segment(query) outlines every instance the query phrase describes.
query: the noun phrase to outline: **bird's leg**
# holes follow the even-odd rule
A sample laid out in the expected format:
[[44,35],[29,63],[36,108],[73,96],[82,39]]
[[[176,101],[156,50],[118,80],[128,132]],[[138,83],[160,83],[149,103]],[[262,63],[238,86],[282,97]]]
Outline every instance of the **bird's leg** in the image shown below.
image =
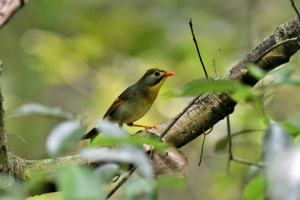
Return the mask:
[[146,129],[153,128],[157,128],[157,125],[149,125],[151,126],[144,125],[140,125],[131,123],[127,123],[128,126],[138,127],[142,127]]

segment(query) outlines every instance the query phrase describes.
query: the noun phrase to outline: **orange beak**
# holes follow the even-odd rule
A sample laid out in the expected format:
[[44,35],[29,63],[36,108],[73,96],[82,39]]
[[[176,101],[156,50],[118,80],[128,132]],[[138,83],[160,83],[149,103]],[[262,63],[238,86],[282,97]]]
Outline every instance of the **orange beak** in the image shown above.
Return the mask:
[[165,75],[166,77],[175,75],[175,73],[173,72],[167,72]]

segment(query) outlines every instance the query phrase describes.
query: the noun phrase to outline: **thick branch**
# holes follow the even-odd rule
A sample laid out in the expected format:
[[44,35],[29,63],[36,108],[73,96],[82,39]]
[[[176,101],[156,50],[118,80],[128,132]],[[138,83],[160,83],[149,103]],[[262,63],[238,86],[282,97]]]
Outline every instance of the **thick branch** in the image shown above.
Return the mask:
[[7,22],[14,13],[24,5],[26,4],[28,0],[0,0],[0,28]]
[[[10,165],[9,152],[8,146],[7,139],[4,122],[4,115],[3,104],[2,106],[3,101],[1,89],[1,86],[0,89],[0,172],[8,172],[9,170]],[[0,60],[0,75],[1,77],[2,67],[2,63]]]
[[[277,28],[272,35],[267,38],[253,50],[226,75],[224,79],[227,79],[243,83],[252,86],[256,84],[257,80],[248,73],[248,65],[253,63],[265,70],[272,70],[281,65],[289,61],[290,57],[298,51],[300,47],[295,39],[289,41],[273,49],[265,55],[263,54],[279,43],[285,40],[295,38],[297,37],[299,28],[298,22],[298,18],[294,18]],[[176,123],[169,131],[163,139],[166,142],[178,148],[183,146],[191,141],[233,112],[236,102],[230,99],[230,96],[224,93],[219,93],[217,94],[208,94],[200,96],[198,100],[194,104]],[[152,134],[159,136],[174,119],[169,119],[159,125],[157,129],[150,129],[139,133],[140,136]]]

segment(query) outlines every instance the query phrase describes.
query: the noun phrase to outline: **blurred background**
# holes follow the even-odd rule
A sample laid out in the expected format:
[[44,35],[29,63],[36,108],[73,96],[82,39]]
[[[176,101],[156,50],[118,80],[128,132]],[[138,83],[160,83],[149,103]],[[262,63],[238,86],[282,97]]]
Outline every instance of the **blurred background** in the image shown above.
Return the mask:
[[[87,116],[85,122],[92,128],[119,94],[130,85],[134,83],[150,68],[156,67],[175,72],[176,76],[169,78],[164,85],[154,105],[145,117],[138,121],[141,124],[157,124],[172,117],[178,113],[187,105],[191,98],[164,98],[167,92],[179,89],[191,80],[205,77],[193,42],[188,23],[191,17],[193,20],[195,33],[206,68],[210,77],[215,77],[212,60],[215,60],[220,76],[223,76],[254,47],[267,37],[279,26],[295,16],[289,0],[206,0],[200,1],[184,0],[163,0],[151,1],[129,0],[125,1],[119,0],[102,1],[96,0],[70,0],[60,1],[41,0],[31,1],[14,16],[0,31],[0,58],[3,63],[1,84],[6,113],[26,103],[37,103],[59,108]],[[189,160],[189,166],[186,172],[186,186],[180,190],[170,189],[159,190],[159,199],[223,199],[237,199],[243,196],[244,188],[249,167],[240,164],[232,163],[231,174],[226,174],[227,152],[214,152],[216,141],[227,134],[226,121],[223,120],[217,124],[206,139],[202,164],[199,168],[198,165],[203,137],[198,138],[181,149]],[[60,119],[46,118],[39,116],[29,116],[16,118],[5,118],[10,150],[24,159],[43,159],[48,158],[45,146],[47,136],[53,127],[59,123]],[[289,117],[300,120],[299,88],[282,86],[266,106],[268,114],[276,120],[282,121]],[[257,113],[251,106],[238,105],[231,117],[232,132],[248,129],[265,129],[261,113]],[[260,161],[260,146],[263,132],[256,132],[235,138],[233,148],[235,156],[256,162]],[[300,61],[300,55],[295,55],[287,65],[296,67]],[[84,146],[80,144],[69,154],[75,154]],[[135,133],[139,128],[125,128],[131,133]],[[121,193],[113,198],[121,198]],[[47,198],[43,196],[35,199]],[[298,75],[300,70],[296,69]]]

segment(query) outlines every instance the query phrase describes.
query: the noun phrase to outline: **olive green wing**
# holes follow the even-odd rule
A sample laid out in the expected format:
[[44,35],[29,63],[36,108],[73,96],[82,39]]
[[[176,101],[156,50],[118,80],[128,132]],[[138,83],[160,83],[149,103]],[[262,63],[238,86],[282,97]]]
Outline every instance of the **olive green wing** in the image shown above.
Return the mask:
[[113,111],[114,111],[124,102],[128,100],[134,96],[136,92],[135,91],[135,85],[133,85],[131,86],[124,91],[113,103],[109,108],[105,114],[103,118],[103,119],[110,115]]

